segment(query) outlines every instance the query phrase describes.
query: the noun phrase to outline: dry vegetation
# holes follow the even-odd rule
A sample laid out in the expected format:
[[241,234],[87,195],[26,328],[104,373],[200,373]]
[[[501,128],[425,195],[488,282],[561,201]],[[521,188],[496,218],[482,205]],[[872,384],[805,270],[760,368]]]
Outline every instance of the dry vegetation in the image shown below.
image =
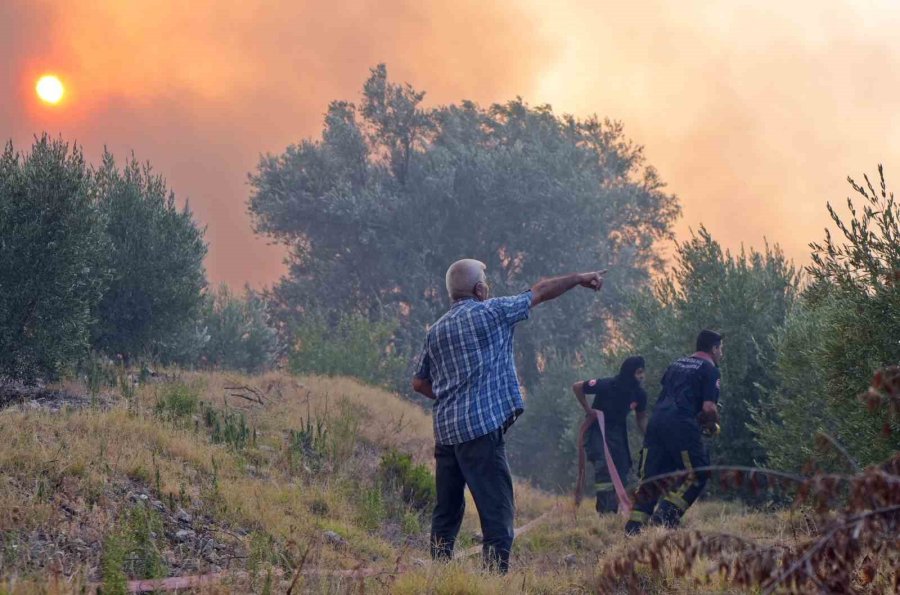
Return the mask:
[[[598,518],[587,504],[575,515],[571,503],[521,485],[517,487],[518,527],[540,518],[517,539],[512,572],[504,577],[481,573],[477,556],[464,557],[448,565],[433,565],[427,558],[428,510],[400,497],[401,487],[386,484],[381,458],[392,450],[410,454],[414,463],[431,464],[431,419],[418,407],[395,396],[350,380],[268,374],[254,377],[226,374],[177,373],[137,386],[125,382],[115,391],[69,399],[61,409],[47,404],[63,395],[88,395],[78,383],[54,388],[56,397],[15,403],[0,411],[0,528],[0,592],[68,592],[102,585],[105,593],[123,591],[126,579],[213,574],[215,581],[197,589],[210,592],[282,592],[293,583],[293,592],[477,593],[678,592],[756,592],[753,581],[741,579],[740,564],[763,551],[772,573],[783,560],[796,560],[853,513],[828,513],[817,499],[821,485],[809,484],[807,507],[775,512],[753,512],[732,503],[702,502],[685,519],[690,530],[667,534],[655,529],[630,542],[623,537],[620,517]],[[856,589],[887,592],[897,580],[886,557],[880,564],[863,550],[851,563]],[[477,551],[477,520],[470,502],[458,552]],[[876,474],[857,484],[858,497],[879,493]],[[870,523],[849,529],[877,536],[897,527]],[[796,586],[816,591],[815,583],[796,581]],[[872,503],[849,499],[856,511]]]

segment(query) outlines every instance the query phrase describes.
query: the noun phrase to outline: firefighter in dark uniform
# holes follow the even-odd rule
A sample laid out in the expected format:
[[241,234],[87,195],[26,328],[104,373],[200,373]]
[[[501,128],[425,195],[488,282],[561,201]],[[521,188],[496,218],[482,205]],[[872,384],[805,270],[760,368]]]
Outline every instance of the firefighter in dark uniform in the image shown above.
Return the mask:
[[[692,469],[709,466],[708,452],[701,436],[718,432],[718,404],[720,383],[719,363],[722,357],[722,336],[712,331],[704,330],[698,335],[695,354],[681,358],[669,366],[661,380],[662,388],[647,429],[639,465],[640,484],[636,493],[636,502],[625,530],[630,536],[639,533],[646,524],[661,525],[671,528],[676,527],[686,510],[700,495],[709,477],[709,471],[693,473]],[[679,480],[654,482],[653,477],[686,469],[688,474]]]
[[[627,482],[629,472],[633,464],[629,447],[626,421],[629,413],[635,410],[637,425],[643,434],[647,428],[647,396],[641,385],[644,378],[644,359],[638,355],[624,360],[617,377],[601,378],[575,383],[572,389],[587,414],[593,418],[592,409],[603,411],[607,442],[613,462],[623,483]],[[602,437],[598,424],[594,423],[590,427],[584,441],[587,457],[595,466],[596,509],[598,513],[617,512],[618,502],[604,453]],[[585,395],[594,395],[593,403],[589,408]]]

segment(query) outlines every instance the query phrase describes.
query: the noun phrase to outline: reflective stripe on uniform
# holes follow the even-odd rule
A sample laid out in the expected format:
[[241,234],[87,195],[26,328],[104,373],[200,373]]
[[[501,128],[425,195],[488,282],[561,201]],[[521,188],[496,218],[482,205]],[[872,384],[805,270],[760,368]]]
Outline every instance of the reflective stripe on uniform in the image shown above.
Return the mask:
[[648,523],[650,519],[650,515],[644,512],[634,509],[629,516],[629,520],[644,524]]
[[688,507],[688,503],[684,500],[684,495],[693,484],[695,480],[692,463],[688,451],[681,451],[682,462],[685,468],[689,473],[678,489],[670,491],[664,498],[684,512]]
[[599,482],[594,484],[595,490],[600,491],[607,491],[612,490],[614,486],[612,482]]
[[683,512],[688,508],[688,504],[682,497],[677,494],[673,493],[669,493],[662,499],[667,501]]

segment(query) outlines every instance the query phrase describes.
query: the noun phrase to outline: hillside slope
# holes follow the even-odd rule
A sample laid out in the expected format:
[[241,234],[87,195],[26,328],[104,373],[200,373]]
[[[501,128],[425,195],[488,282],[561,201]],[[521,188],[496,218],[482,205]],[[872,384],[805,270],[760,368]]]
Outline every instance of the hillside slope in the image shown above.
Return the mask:
[[[433,564],[428,558],[427,537],[433,485],[430,469],[432,438],[430,417],[417,406],[391,394],[345,379],[294,377],[278,373],[249,377],[234,374],[176,372],[140,385],[124,382],[91,398],[86,388],[76,384],[52,387],[27,397],[0,399],[0,432],[5,446],[0,450],[0,592],[66,592],[102,585],[104,592],[123,592],[134,579],[211,575],[203,592],[280,592],[296,578],[295,590],[314,592],[481,593],[535,592],[562,593],[594,590],[598,561],[625,550],[621,519],[609,516],[599,520],[588,503],[575,515],[570,501],[518,485],[516,525],[529,527],[516,541],[512,573],[504,578],[480,572],[477,555],[462,556],[451,565]],[[685,519],[692,528],[720,530],[783,545],[811,529],[785,515],[750,513],[733,504],[700,503]],[[672,573],[648,574],[645,592],[696,592],[697,588]],[[477,517],[470,501],[457,552],[477,552]],[[715,576],[705,590],[722,593],[728,586]]]

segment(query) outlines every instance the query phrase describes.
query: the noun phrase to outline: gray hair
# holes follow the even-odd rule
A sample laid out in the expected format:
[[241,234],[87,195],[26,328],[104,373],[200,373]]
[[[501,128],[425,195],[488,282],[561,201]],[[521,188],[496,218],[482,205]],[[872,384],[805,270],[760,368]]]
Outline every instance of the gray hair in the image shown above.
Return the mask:
[[446,287],[451,301],[474,296],[473,290],[476,284],[485,281],[485,272],[486,266],[483,262],[472,259],[462,259],[451,264],[446,273]]

